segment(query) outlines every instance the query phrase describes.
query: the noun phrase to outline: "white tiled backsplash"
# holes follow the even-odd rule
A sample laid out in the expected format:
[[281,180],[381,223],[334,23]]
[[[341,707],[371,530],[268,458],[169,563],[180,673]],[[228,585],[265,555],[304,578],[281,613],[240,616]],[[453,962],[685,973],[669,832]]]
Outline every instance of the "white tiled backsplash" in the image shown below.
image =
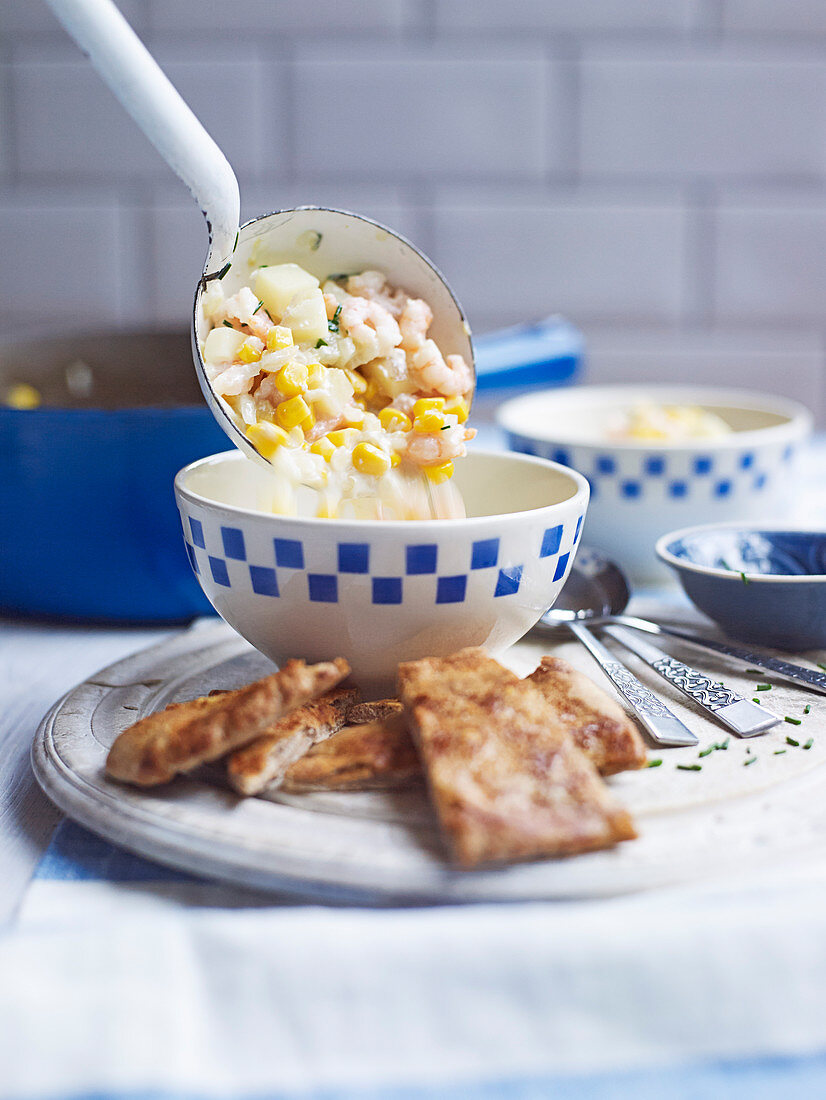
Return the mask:
[[[560,310],[587,334],[591,380],[692,379],[766,388],[801,397],[826,420],[826,0],[279,0],[122,0],[122,9],[229,157],[239,177],[245,214],[314,201],[364,211],[410,235],[446,271],[478,331]],[[187,325],[193,289],[206,247],[206,231],[196,206],[62,31],[42,0],[0,0],[0,237],[5,275],[0,329],[155,322]]]

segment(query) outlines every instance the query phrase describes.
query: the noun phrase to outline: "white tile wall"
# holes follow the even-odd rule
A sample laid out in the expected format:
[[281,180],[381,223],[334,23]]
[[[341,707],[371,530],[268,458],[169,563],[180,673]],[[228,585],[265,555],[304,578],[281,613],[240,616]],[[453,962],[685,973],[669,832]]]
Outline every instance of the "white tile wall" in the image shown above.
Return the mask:
[[435,220],[434,256],[461,299],[470,303],[470,320],[479,329],[561,311],[577,322],[593,319],[619,322],[676,320],[680,312],[684,257],[685,211],[677,205],[650,205],[607,204],[568,197],[517,205],[510,201],[504,187],[498,201],[482,201],[473,205],[441,202]]
[[796,61],[772,53],[760,56],[737,53],[721,57],[718,47],[668,50],[656,47],[624,51],[623,56],[597,49],[587,51],[582,64],[582,165],[588,173],[717,178],[731,176],[793,177],[822,175],[826,166],[826,64],[810,60]]
[[[689,376],[794,392],[826,409],[823,380],[826,321],[826,1],[806,0],[266,0],[122,0],[121,6],[229,156],[239,176],[246,215],[305,201],[358,209],[399,228],[439,260],[479,329],[557,310],[567,312],[586,332],[596,379]],[[100,82],[41,0],[0,0],[0,242],[9,279],[0,306],[2,331],[50,319],[91,324],[135,320],[185,324],[207,239],[201,217],[185,191]]]
[[539,50],[492,48],[478,54],[420,47],[386,48],[377,58],[375,49],[350,48],[345,59],[338,45],[324,49],[304,47],[295,62],[295,102],[301,106],[301,124],[295,128],[298,171],[309,176],[389,179],[470,178],[540,178],[546,170],[562,168],[560,140],[566,85],[561,63],[548,62]]

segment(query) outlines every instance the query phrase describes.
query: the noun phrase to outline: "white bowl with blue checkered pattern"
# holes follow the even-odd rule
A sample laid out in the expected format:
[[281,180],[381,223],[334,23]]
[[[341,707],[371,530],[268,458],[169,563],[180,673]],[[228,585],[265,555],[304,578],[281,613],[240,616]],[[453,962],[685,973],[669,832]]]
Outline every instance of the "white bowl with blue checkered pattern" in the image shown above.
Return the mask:
[[291,656],[319,660],[344,655],[365,687],[384,688],[393,681],[399,661],[447,654],[468,645],[484,645],[495,655],[523,636],[555,600],[569,572],[580,537],[589,496],[588,480],[568,468],[534,457],[476,452],[457,464],[456,481],[468,507],[468,519],[400,522],[338,520],[284,517],[261,510],[259,503],[267,491],[267,470],[235,451],[194,462],[177,475],[175,488],[187,553],[203,590],[219,614],[256,648],[279,664]]
[[[792,510],[795,484],[794,463],[798,449],[812,429],[812,414],[799,403],[773,395],[705,387],[651,385],[633,386],[576,387],[535,393],[505,403],[496,415],[513,451],[540,456],[572,467],[587,477],[592,487],[585,540],[618,562],[636,582],[674,582],[654,554],[656,539],[675,528],[731,520],[780,520]],[[700,406],[718,414],[735,430],[725,437],[676,443],[611,440],[606,436],[606,424],[616,411],[651,402],[656,404]]]

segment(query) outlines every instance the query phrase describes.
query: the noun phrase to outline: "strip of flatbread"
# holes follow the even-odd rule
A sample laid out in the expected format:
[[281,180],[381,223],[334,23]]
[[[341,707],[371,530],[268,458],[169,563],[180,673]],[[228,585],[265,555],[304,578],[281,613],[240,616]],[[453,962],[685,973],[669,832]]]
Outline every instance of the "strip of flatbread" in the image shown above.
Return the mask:
[[403,709],[401,702],[394,698],[358,703],[347,710],[347,725],[359,725],[377,722],[393,714],[400,714]]
[[185,772],[204,762],[214,760],[259,736],[284,714],[328,691],[349,674],[350,668],[345,659],[338,659],[309,666],[302,660],[292,660],[276,673],[241,689],[179,705],[148,716],[121,733],[110,749],[106,765],[107,771],[113,778],[143,786],[151,786],[170,781],[178,772]]
[[315,744],[333,735],[343,726],[348,709],[358,699],[358,688],[340,686],[313,701],[298,708],[276,722],[260,737],[230,754],[227,760],[227,777],[232,787],[242,795],[254,795],[267,788],[279,787],[289,766],[300,759]]
[[465,869],[489,862],[566,855],[605,847],[636,835],[629,815],[616,802],[589,760],[572,741],[537,688],[490,659],[482,648],[468,648],[444,659],[429,658],[399,666],[399,691],[411,731],[423,761],[433,801],[453,857]]
[[538,667],[528,678],[541,692],[575,742],[587,755],[604,776],[625,770],[642,768],[647,760],[646,749],[640,733],[620,705],[590,679],[563,659],[545,656]]
[[326,790],[368,790],[396,788],[422,775],[421,764],[399,705],[397,712],[377,721],[347,726],[323,742],[315,746],[304,756],[289,767],[284,778],[283,790],[295,792]]

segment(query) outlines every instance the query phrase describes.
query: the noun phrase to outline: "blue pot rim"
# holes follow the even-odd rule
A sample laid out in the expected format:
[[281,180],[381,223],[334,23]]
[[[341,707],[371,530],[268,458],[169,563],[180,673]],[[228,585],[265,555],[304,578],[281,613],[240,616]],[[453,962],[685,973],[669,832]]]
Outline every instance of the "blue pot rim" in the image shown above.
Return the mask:
[[708,577],[715,577],[733,584],[743,585],[743,576],[751,583],[766,584],[801,584],[826,582],[826,574],[773,574],[742,572],[703,565],[671,553],[669,546],[675,541],[706,532],[735,531],[766,533],[790,533],[807,535],[820,539],[826,538],[826,532],[813,530],[809,527],[787,523],[781,524],[752,523],[731,521],[732,522],[701,524],[674,530],[660,537],[654,546],[657,557],[676,572],[685,571]]

